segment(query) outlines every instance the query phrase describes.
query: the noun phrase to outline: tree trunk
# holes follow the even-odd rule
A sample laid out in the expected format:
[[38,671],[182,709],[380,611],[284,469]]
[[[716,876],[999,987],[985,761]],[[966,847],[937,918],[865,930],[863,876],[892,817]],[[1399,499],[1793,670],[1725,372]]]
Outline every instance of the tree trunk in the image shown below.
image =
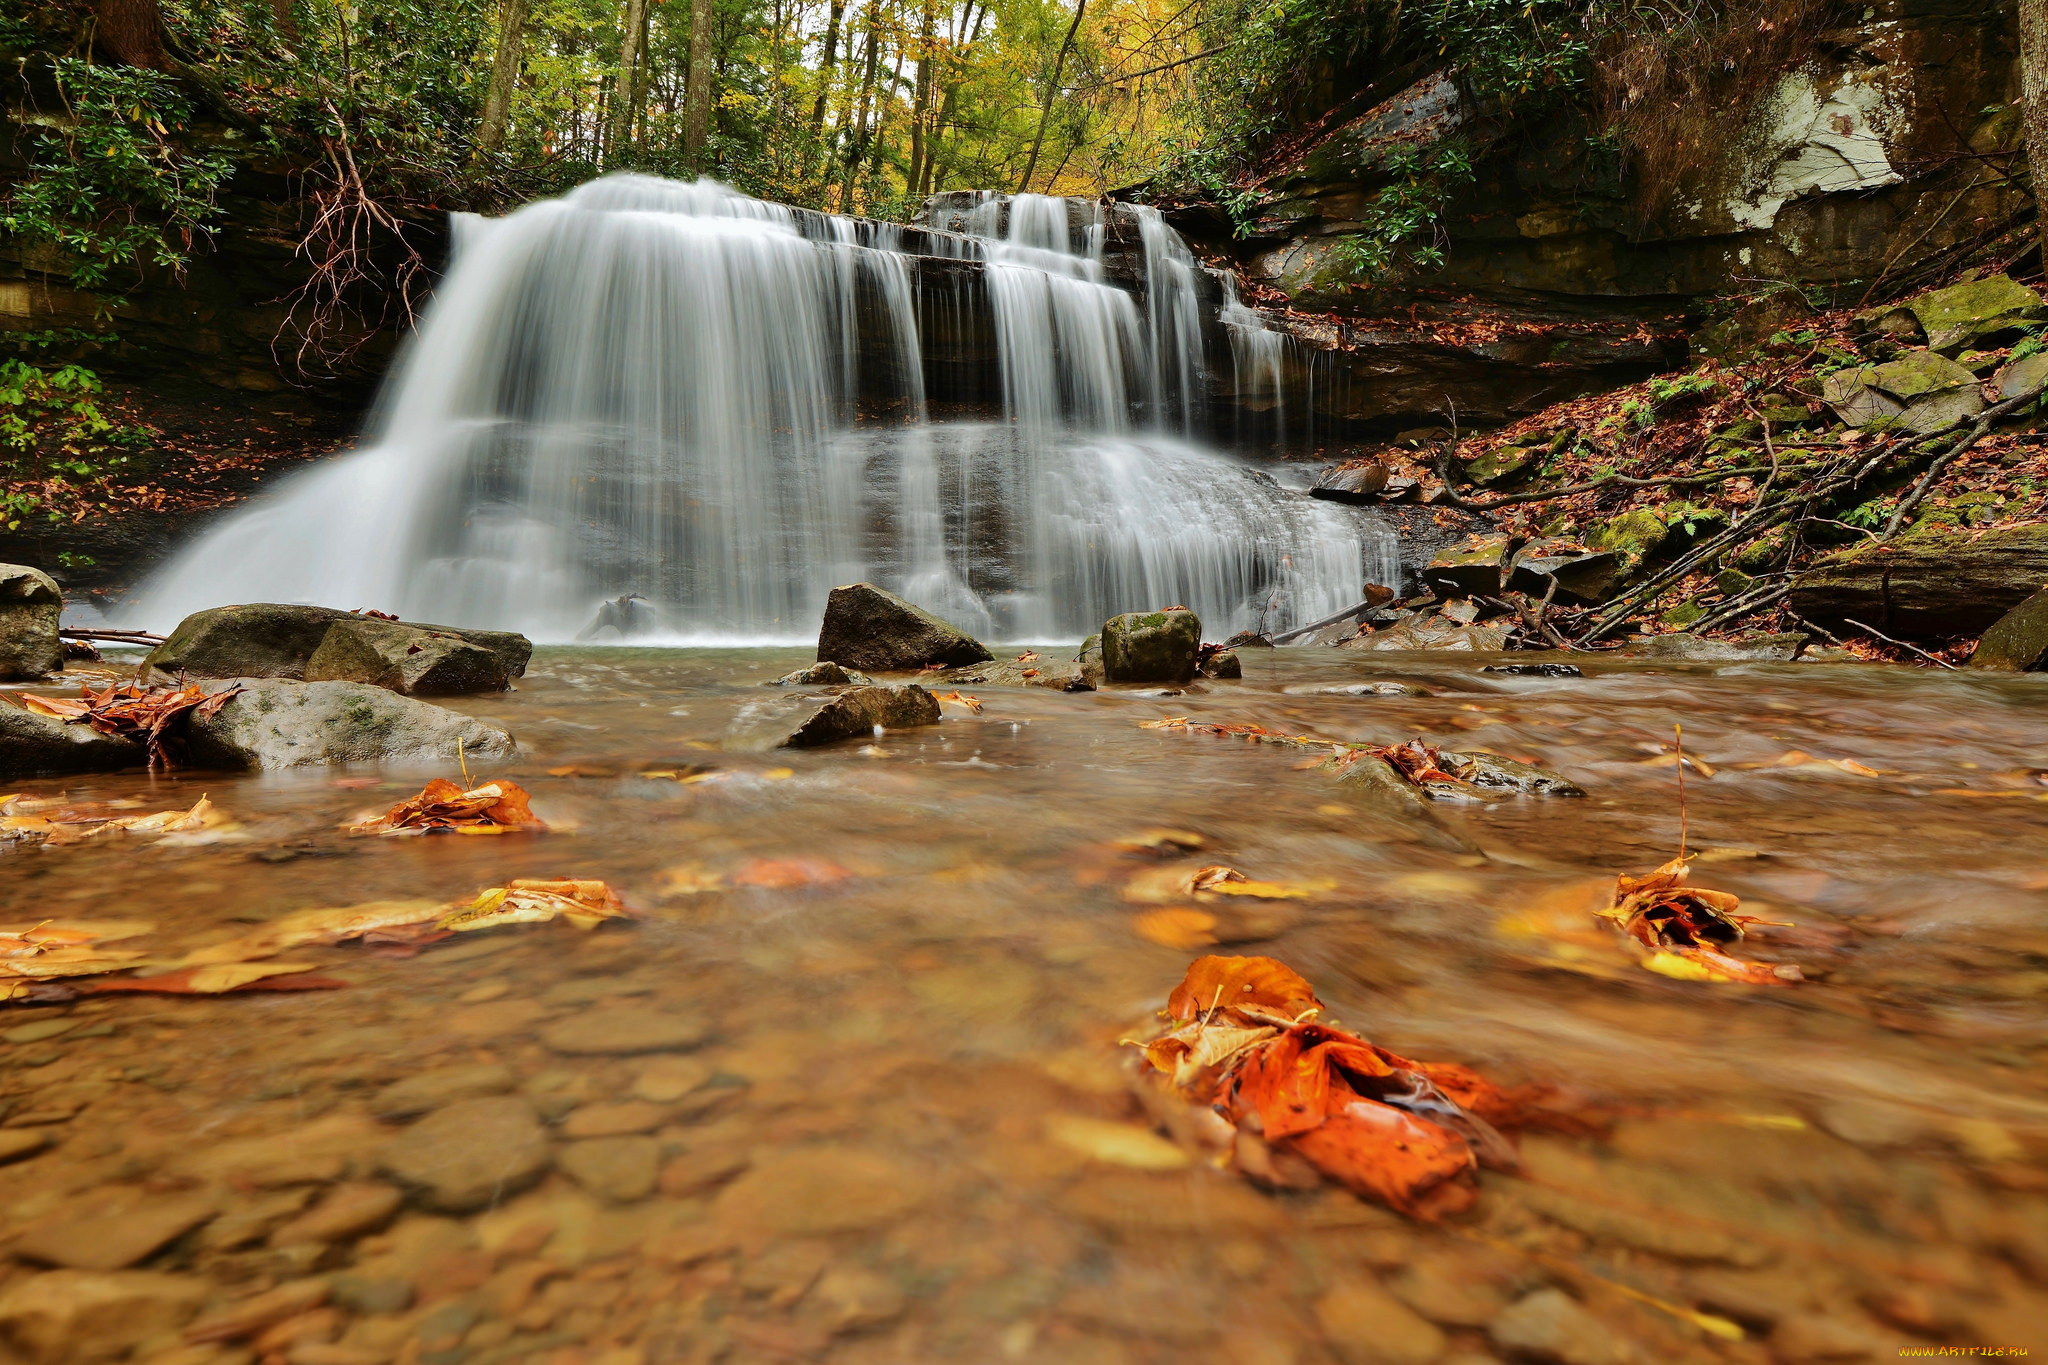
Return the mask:
[[169,70],[169,65],[164,47],[162,25],[158,0],[94,0],[94,41],[101,51],[121,64],[158,71]]
[[[956,73],[956,78],[948,84],[936,118],[931,128],[921,184],[916,192],[920,198],[927,198],[934,192],[939,151],[951,122],[962,81]],[[975,17],[964,41],[957,44],[959,62],[962,68],[978,40],[982,26],[988,15],[988,8],[983,6]],[[970,0],[969,12],[973,12],[974,6]]]
[[691,25],[685,106],[684,144],[686,153],[693,158],[699,158],[709,136],[714,67],[713,34],[713,0],[691,0]]
[[906,181],[907,194],[914,198],[922,181],[929,137],[928,128],[933,93],[936,85],[937,45],[936,38],[937,0],[924,0],[918,53],[918,72],[914,93],[911,121],[911,156]]
[[2048,0],[2019,0],[2018,6],[2024,127],[2031,184],[2036,203],[2038,239],[2041,247],[2043,268],[2048,270],[2048,210],[2041,207],[2048,198]]
[[502,148],[509,120],[510,106],[522,65],[524,28],[528,17],[530,0],[502,0],[500,11],[500,30],[477,138],[478,150],[493,154]]
[[812,128],[814,134],[822,132],[826,107],[836,60],[836,53],[845,0],[832,0],[818,71],[818,90],[812,113]]
[[1079,0],[1074,18],[1063,41],[1042,105],[1040,121],[1031,151],[1017,190],[1020,194],[1027,191],[1042,147],[1052,105],[1058,92],[1065,61],[1074,42],[1078,28],[1085,14],[1087,0]]
[[647,0],[626,0],[622,26],[618,77],[612,98],[605,156],[608,164],[624,155],[631,146],[635,88],[638,80],[647,16]]
[[869,0],[865,17],[866,35],[862,61],[864,68],[860,89],[851,109],[852,132],[846,147],[840,199],[840,212],[850,212],[851,198],[858,167],[866,152],[866,131],[869,125],[870,104],[878,72],[878,46],[879,0]]

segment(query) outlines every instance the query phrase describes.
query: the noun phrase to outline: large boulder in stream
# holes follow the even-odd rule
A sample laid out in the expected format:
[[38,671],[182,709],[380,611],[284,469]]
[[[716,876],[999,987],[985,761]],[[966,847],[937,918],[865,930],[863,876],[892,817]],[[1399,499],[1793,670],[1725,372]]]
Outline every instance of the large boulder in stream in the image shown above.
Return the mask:
[[72,724],[0,702],[0,781],[22,776],[110,771],[143,765],[148,761],[144,746],[133,741],[102,735],[81,724]]
[[1985,633],[1969,660],[1969,667],[2001,671],[2048,671],[2048,589],[2036,593],[2005,614]]
[[1822,559],[1795,581],[1790,604],[1800,616],[1831,628],[1868,628],[1913,639],[1944,639],[1983,634],[2004,615],[2048,584],[2048,525],[2034,524],[1975,530],[1926,525],[1887,541],[1866,542]]
[[913,728],[937,724],[942,716],[938,702],[926,688],[914,684],[899,686],[853,686],[822,702],[801,719],[774,747],[791,748],[815,747],[846,739],[872,736],[878,731]]
[[1182,606],[1161,611],[1121,614],[1105,622],[1099,636],[1104,673],[1108,681],[1131,683],[1185,683],[1195,676],[1201,642],[1202,625],[1196,614]]
[[993,656],[985,646],[959,629],[894,594],[867,582],[835,587],[829,595],[818,643],[817,660],[836,662],[844,668],[884,671],[912,671],[935,665],[960,666],[989,661]]
[[[522,675],[533,650],[530,640],[520,634],[391,621],[337,609],[297,604],[256,603],[211,608],[188,616],[145,660],[146,667],[163,674],[203,677],[259,677],[307,680],[309,665],[336,627],[345,627],[345,637],[327,657],[335,669],[351,671],[345,680],[386,685],[377,678],[407,675],[406,666],[394,671],[383,649],[393,644],[403,658],[415,643],[424,654],[436,636],[494,654],[500,666],[481,675],[500,679],[478,690],[500,690],[510,678]],[[410,670],[420,676],[439,667],[438,680],[450,683],[460,676],[478,677],[471,655],[468,662],[451,667],[444,662]],[[366,633],[380,626],[417,634],[376,636]]]
[[304,680],[361,682],[411,696],[459,695],[504,690],[510,686],[512,651],[494,650],[443,629],[365,618],[334,621],[304,666]]
[[234,680],[245,689],[209,718],[192,717],[188,731],[189,763],[199,767],[268,770],[335,764],[381,762],[451,765],[460,757],[490,761],[512,758],[518,750],[511,734],[495,724],[369,685],[343,682],[305,682],[253,677]]
[[62,607],[62,593],[56,582],[42,571],[24,565],[0,564],[0,681],[33,680],[62,668],[64,652],[57,633]]

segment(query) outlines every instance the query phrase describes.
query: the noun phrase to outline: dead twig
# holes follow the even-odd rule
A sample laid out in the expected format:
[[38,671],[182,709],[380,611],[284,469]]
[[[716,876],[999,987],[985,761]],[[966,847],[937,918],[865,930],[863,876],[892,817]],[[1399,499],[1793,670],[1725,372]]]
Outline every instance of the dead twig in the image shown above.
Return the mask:
[[1864,631],[1880,640],[1911,651],[1948,670],[1955,671],[1955,666],[1908,642],[1896,639],[1860,621],[1844,617],[1845,623]]

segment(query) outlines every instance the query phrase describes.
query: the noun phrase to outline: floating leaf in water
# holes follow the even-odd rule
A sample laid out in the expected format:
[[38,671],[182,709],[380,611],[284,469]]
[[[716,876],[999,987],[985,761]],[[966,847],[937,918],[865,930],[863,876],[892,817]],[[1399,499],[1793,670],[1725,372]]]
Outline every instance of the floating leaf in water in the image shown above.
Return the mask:
[[1047,1135],[1059,1145],[1101,1162],[1140,1170],[1161,1171],[1184,1169],[1191,1163],[1188,1154],[1173,1142],[1148,1129],[1132,1124],[1072,1115],[1055,1115],[1046,1121]]
[[467,791],[448,779],[434,779],[415,797],[399,803],[383,814],[343,826],[347,833],[373,835],[423,834],[436,832],[493,835],[515,832],[544,832],[548,826],[530,811],[528,792],[506,779],[487,782]]
[[828,885],[849,879],[853,874],[843,867],[824,859],[800,857],[784,859],[754,859],[729,878],[731,885],[773,890],[788,890]]
[[578,880],[515,879],[507,887],[486,889],[473,903],[442,917],[437,926],[458,933],[517,923],[542,923],[560,916],[580,929],[592,929],[605,920],[630,917],[621,900],[603,880]]
[[933,694],[934,699],[940,704],[942,711],[950,707],[971,714],[979,714],[984,706],[978,698],[956,691]]
[[100,803],[47,805],[42,811],[22,810],[30,804],[13,797],[0,811],[24,811],[0,814],[0,840],[10,839],[59,846],[71,845],[120,834],[152,836],[234,828],[233,824],[217,811],[204,795],[189,809],[126,816],[114,814],[112,807]]
[[1133,927],[1140,937],[1162,946],[1178,949],[1188,949],[1214,945],[1219,941],[1214,933],[1218,917],[1205,911],[1182,907],[1170,907],[1145,912],[1133,917]]
[[373,902],[340,908],[314,908],[291,913],[247,935],[190,952],[183,960],[187,966],[251,961],[310,944],[333,944],[371,936],[389,936],[399,931],[432,925],[449,910],[445,903],[427,900]]
[[1124,900],[1144,904],[1166,905],[1192,898],[1200,900],[1218,897],[1243,897],[1273,900],[1298,900],[1332,888],[1328,883],[1301,884],[1268,882],[1251,879],[1235,869],[1220,864],[1195,869],[1168,866],[1141,871],[1126,883],[1123,893]]
[[1784,985],[1805,979],[1797,967],[1750,963],[1730,956],[1726,950],[1743,939],[1750,925],[1785,925],[1737,912],[1740,899],[1731,893],[1684,885],[1690,869],[1682,856],[1641,877],[1619,876],[1611,905],[1597,913],[1619,927],[1648,970],[1677,979],[1743,982],[1751,984]]
[[1460,1211],[1477,1198],[1476,1168],[1516,1169],[1519,1158],[1494,1124],[1519,1118],[1519,1102],[1462,1065],[1414,1063],[1318,1019],[1322,1006],[1307,980],[1275,958],[1199,958],[1170,996],[1166,1013],[1179,1026],[1144,1046],[1147,1059],[1188,1100],[1205,1103],[1276,1150],[1300,1156],[1337,1183],[1413,1216],[1432,1219]]
[[156,976],[99,981],[82,988],[94,993],[201,994],[209,995],[252,991],[294,991],[344,988],[346,983],[333,978],[311,975],[316,969],[312,964],[225,963],[185,968]]

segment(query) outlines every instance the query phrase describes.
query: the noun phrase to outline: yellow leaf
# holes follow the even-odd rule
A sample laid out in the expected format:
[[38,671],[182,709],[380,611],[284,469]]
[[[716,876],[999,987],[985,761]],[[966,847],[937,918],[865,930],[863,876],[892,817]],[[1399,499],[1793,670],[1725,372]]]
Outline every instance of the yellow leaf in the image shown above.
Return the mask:
[[1219,942],[1213,931],[1217,923],[1215,915],[1191,908],[1171,907],[1141,913],[1133,918],[1133,927],[1140,937],[1165,947],[1177,949],[1190,949],[1213,945]]
[[1139,1170],[1166,1171],[1183,1169],[1191,1164],[1187,1153],[1166,1138],[1137,1125],[1070,1115],[1053,1115],[1046,1123],[1047,1134],[1055,1143],[1097,1161]]
[[223,993],[268,977],[301,973],[315,970],[315,964],[260,963],[234,962],[195,967],[187,979],[191,992],[201,994]]
[[1674,979],[1696,981],[1710,981],[1722,978],[1694,958],[1665,951],[1658,951],[1649,955],[1642,964],[1649,970]]

